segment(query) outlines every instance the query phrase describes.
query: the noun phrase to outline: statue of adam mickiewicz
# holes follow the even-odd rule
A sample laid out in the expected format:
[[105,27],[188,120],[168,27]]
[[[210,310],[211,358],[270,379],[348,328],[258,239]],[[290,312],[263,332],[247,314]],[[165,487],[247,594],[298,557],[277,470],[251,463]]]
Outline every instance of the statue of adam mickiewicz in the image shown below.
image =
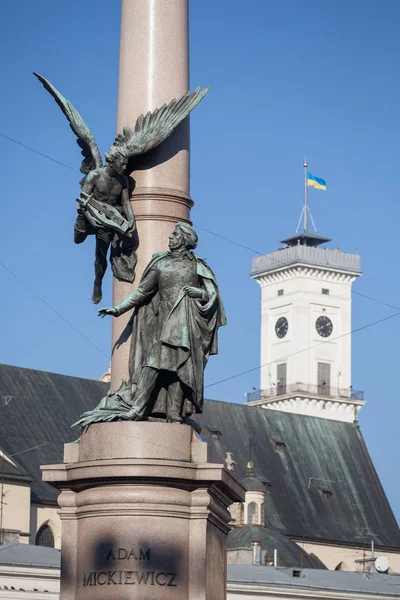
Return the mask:
[[135,307],[132,322],[132,335],[130,357],[130,387],[125,394],[120,391],[109,394],[95,411],[116,409],[115,417],[133,420],[146,420],[149,416],[164,418],[169,422],[182,422],[182,418],[196,412],[202,412],[204,371],[209,355],[217,353],[217,328],[227,322],[214,274],[204,261],[194,255],[192,251],[197,245],[198,236],[189,224],[179,222],[169,238],[169,250],[155,254],[145,270],[139,285],[117,306],[99,310],[99,316],[111,315],[117,317]]

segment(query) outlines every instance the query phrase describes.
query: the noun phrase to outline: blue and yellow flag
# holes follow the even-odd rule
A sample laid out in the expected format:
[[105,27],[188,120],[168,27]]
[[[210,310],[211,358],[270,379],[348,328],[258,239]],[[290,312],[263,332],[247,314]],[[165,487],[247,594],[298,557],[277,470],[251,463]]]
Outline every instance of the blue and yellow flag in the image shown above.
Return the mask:
[[326,181],[321,178],[316,177],[312,175],[312,174],[308,172],[307,177],[307,186],[309,187],[313,187],[317,189],[326,190],[327,188]]

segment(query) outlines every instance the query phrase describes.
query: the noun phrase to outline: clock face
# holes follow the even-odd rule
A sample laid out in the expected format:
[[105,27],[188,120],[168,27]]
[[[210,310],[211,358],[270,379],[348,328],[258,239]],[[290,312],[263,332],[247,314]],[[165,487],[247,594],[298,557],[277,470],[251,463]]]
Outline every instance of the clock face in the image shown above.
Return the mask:
[[333,325],[330,319],[326,316],[321,316],[317,318],[316,323],[316,329],[319,335],[323,337],[329,337],[332,333],[333,329]]
[[288,328],[288,320],[284,317],[280,317],[277,321],[275,327],[275,331],[278,338],[283,338],[287,334]]

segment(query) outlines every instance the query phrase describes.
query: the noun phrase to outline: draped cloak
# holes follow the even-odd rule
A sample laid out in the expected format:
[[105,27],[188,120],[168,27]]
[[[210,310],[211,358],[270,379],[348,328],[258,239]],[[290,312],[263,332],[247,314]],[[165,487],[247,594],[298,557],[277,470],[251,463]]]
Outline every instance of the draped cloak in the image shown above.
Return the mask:
[[[218,353],[218,328],[226,323],[226,316],[214,274],[203,260],[190,253],[191,259],[196,261],[198,286],[204,291],[203,299],[191,298],[181,289],[172,308],[167,313],[161,301],[158,285],[150,292],[143,293],[144,283],[151,273],[170,252],[164,251],[154,255],[144,272],[140,284],[116,308],[119,314],[137,304],[131,320],[132,332],[129,365],[131,385],[131,397],[134,407],[134,395],[142,370],[146,366],[175,373],[187,391],[182,412],[183,416],[196,412],[202,412],[204,383],[204,371],[209,355]],[[157,393],[152,411],[152,416],[165,416],[166,412],[167,389],[161,388]],[[135,303],[141,298],[140,304]]]

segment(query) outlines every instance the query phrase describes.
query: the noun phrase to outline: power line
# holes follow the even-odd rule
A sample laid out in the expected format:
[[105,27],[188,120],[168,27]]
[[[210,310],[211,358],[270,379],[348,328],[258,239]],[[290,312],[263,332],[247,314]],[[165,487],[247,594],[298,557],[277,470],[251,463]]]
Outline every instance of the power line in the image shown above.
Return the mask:
[[53,158],[48,155],[41,152],[13,138],[2,133],[0,133],[0,136],[26,149],[47,159],[63,167],[73,171],[77,173],[77,170],[64,163]]
[[[35,292],[0,261],[1,265],[28,289],[40,300],[68,324],[87,341],[105,356],[109,357],[95,344],[81,332],[69,321],[48,303]],[[74,172],[78,172],[78,170],[39,151],[7,135],[0,133],[0,136],[22,147]],[[239,243],[227,237],[200,226],[196,224],[195,227],[229,243],[236,245],[257,255],[263,255],[259,251],[245,245]],[[224,379],[205,386],[208,388],[241,376],[258,370],[273,363],[266,363]],[[399,312],[361,327],[333,339],[335,340],[370,327],[397,316]],[[395,310],[400,311],[400,308],[384,301],[369,296],[360,292],[354,291],[352,293],[386,306]],[[322,342],[318,344],[301,350],[287,356],[286,359],[295,354],[307,351],[320,345],[327,342]],[[283,266],[286,264],[273,257],[275,263]]]
[[[21,142],[0,132],[0,136],[32,152],[72,171],[79,173],[79,171],[68,165]],[[263,253],[248,246],[241,244],[238,242],[227,237],[195,224],[195,227],[227,242],[249,251],[257,255],[263,255]],[[353,290],[353,293],[394,309],[396,310],[400,310],[400,308],[393,305]],[[271,257],[276,264],[284,266],[286,264],[273,257]]]
[[388,307],[399,311],[400,309],[400,307],[396,306],[393,305],[378,299],[372,297],[362,293],[355,291],[352,292],[357,295],[368,299],[375,302],[379,303]]
[[27,289],[39,300],[53,312],[61,319],[65,322],[77,333],[109,360],[109,356],[83,333],[72,323],[65,317],[56,309],[49,303],[45,300],[34,290],[19,277],[8,267],[0,260],[0,265],[10,274],[21,284]]
[[199,226],[197,224],[193,224],[196,228],[206,232],[214,236],[231,243],[242,248],[250,251],[258,255],[264,254],[260,252],[242,244],[216,233],[212,231]]
[[[329,340],[323,341],[319,343],[309,347],[300,350],[279,359],[283,361],[293,356],[313,349],[327,343],[331,342],[360,331],[368,328],[393,318],[400,315],[400,311],[394,314],[383,318],[365,325],[352,330],[346,333],[336,337]],[[205,388],[209,388],[239,377],[244,375],[261,369],[274,363],[274,360],[269,362],[247,370],[229,377],[207,385]]]

